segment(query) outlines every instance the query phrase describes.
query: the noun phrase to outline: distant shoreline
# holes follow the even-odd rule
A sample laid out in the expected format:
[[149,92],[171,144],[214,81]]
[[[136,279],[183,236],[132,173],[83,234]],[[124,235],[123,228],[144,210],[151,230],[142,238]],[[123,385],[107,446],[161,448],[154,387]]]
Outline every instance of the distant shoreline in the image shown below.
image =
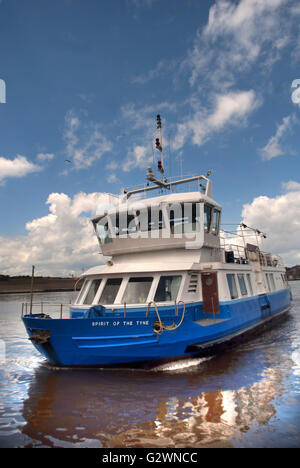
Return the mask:
[[[76,290],[80,289],[82,282],[77,278],[46,277],[34,277],[33,290],[34,293],[43,292],[62,292],[71,291],[75,289],[76,282],[78,282]],[[31,277],[10,277],[0,276],[0,294],[29,293],[31,292]]]

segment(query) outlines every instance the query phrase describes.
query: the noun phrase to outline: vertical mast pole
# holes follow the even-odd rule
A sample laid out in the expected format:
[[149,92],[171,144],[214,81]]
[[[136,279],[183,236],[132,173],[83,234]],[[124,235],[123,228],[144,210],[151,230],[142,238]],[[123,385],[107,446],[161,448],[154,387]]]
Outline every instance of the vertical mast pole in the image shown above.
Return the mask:
[[35,266],[32,266],[32,271],[31,284],[31,288],[30,305],[30,316],[32,313],[33,297],[33,288],[34,278],[34,274]]
[[164,162],[163,149],[162,132],[161,127],[159,127],[159,135],[161,147],[161,160],[163,172],[163,181],[165,181],[165,177],[164,172],[165,174]]
[[162,139],[161,120],[160,115],[157,115],[157,128],[159,132],[159,139],[156,139],[156,146],[159,151],[160,151],[161,155],[161,168],[159,169],[163,176],[163,182],[165,183],[166,180],[164,168],[164,164],[163,147]]

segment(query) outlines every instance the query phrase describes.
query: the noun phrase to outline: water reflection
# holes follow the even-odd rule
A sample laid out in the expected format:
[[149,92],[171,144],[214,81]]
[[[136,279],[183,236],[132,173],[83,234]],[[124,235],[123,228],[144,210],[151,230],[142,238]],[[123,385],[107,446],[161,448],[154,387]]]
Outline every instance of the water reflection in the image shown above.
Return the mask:
[[[290,317],[275,328],[248,342],[223,354],[207,360],[194,360],[171,364],[150,372],[125,370],[60,370],[47,366],[42,358],[28,341],[20,317],[20,303],[24,298],[0,298],[0,321],[1,337],[5,343],[5,362],[0,367],[0,446],[51,447],[224,447],[254,446],[265,447],[281,446],[294,447],[299,446],[300,422],[300,335],[300,283],[294,287],[294,306]],[[69,297],[66,293],[58,295],[59,302],[68,302]]]
[[24,402],[22,413],[25,423],[22,428],[22,433],[30,439],[28,446],[36,445],[38,440],[42,446],[63,446],[83,444],[88,440],[90,446],[114,447],[174,447],[229,446],[253,425],[266,425],[276,413],[275,397],[282,395],[284,378],[289,369],[273,368],[267,366],[268,356],[263,352],[252,351],[249,357],[249,352],[239,353],[232,352],[202,363],[199,368],[187,373],[162,373],[127,371],[63,370],[57,371],[42,365],[36,369],[34,379],[29,388],[28,397]]

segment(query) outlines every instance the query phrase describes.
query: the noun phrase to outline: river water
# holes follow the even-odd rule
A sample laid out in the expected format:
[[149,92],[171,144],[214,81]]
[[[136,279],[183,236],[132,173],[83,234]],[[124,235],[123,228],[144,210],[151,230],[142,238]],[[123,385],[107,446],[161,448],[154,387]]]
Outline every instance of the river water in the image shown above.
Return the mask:
[[[21,319],[21,303],[29,299],[27,294],[0,295],[0,447],[94,447],[105,448],[128,447],[159,448],[190,447],[300,447],[300,282],[291,282],[294,299],[292,309],[284,321],[246,343],[208,359],[196,359],[165,365],[150,371],[137,370],[59,369],[49,366],[27,339]],[[69,303],[73,293],[41,293],[36,295],[35,300],[41,302]]]

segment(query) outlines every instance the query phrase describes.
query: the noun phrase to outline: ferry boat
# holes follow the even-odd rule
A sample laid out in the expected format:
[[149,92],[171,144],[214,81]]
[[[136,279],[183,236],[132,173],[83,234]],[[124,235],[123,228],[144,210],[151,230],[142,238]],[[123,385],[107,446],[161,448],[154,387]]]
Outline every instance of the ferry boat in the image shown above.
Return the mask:
[[[221,228],[221,207],[212,197],[212,182],[209,174],[171,180],[165,176],[162,143],[161,120],[157,115],[158,137],[155,144],[159,152],[158,178],[149,166],[146,186],[131,190],[124,190],[117,202],[105,207],[92,220],[103,256],[111,258],[105,264],[87,270],[82,276],[83,284],[76,300],[70,307],[68,319],[52,318],[41,310],[33,314],[32,302],[29,310],[23,307],[22,318],[31,342],[46,359],[56,366],[97,366],[135,366],[150,367],[165,361],[210,355],[233,344],[262,327],[270,327],[273,320],[283,316],[290,308],[292,299],[284,265],[279,256],[263,252],[259,240],[264,234],[241,223],[237,230],[240,240],[235,244]],[[197,184],[194,191],[176,192],[179,186]],[[160,192],[157,196],[147,197],[154,189]]]

